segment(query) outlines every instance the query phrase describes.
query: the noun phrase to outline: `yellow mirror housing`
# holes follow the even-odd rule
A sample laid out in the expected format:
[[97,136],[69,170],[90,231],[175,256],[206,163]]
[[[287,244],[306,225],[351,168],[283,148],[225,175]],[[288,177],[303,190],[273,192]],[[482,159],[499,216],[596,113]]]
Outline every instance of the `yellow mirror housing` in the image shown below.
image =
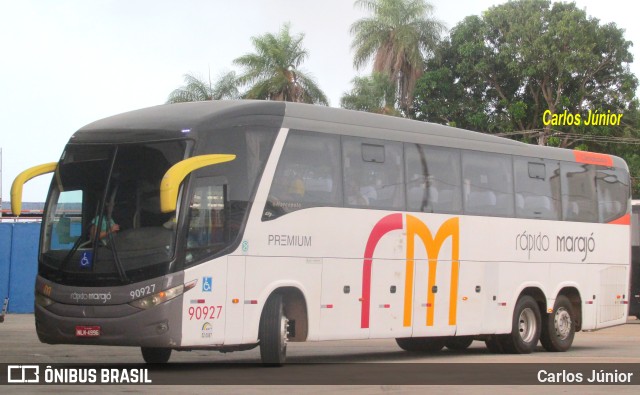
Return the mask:
[[160,191],[160,206],[162,213],[168,213],[176,210],[179,187],[186,176],[196,170],[208,166],[231,161],[235,159],[237,155],[227,154],[211,154],[192,157],[179,162],[172,166],[165,174],[161,182]]
[[11,200],[11,206],[12,212],[15,216],[19,216],[21,212],[23,185],[31,179],[40,175],[55,171],[58,162],[52,162],[32,167],[20,173],[14,180],[12,185],[10,194]]

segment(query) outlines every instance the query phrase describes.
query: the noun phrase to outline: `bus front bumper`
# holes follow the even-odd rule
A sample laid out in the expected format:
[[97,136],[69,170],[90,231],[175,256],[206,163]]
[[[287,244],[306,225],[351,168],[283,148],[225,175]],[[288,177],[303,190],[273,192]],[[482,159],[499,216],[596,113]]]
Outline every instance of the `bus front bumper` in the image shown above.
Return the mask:
[[76,344],[156,347],[179,347],[181,338],[181,325],[182,297],[178,297],[162,304],[146,310],[140,310],[121,316],[112,313],[117,310],[116,306],[93,306],[65,305],[46,308],[35,304],[35,320],[38,337],[41,342],[51,344]]

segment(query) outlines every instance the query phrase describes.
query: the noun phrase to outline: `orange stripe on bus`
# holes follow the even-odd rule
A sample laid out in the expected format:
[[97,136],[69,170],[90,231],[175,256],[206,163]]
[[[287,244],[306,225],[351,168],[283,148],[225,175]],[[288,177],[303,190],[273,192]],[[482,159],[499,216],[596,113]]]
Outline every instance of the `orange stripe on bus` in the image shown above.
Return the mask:
[[610,155],[598,153],[583,151],[575,150],[573,151],[576,162],[588,164],[599,165],[610,167],[613,167],[613,159]]
[[613,221],[609,222],[609,224],[626,225],[630,225],[631,221],[631,214],[627,214]]

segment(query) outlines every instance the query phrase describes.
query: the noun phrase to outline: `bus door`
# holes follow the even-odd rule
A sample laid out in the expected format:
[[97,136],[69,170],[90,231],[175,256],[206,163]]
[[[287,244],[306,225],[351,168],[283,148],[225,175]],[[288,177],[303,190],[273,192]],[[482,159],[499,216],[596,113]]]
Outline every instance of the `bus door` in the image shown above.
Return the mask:
[[199,265],[185,271],[185,282],[197,280],[196,287],[185,296],[183,304],[182,346],[201,345],[223,345],[225,337],[225,323],[227,312],[226,300],[227,288],[227,257],[221,257],[205,264]]

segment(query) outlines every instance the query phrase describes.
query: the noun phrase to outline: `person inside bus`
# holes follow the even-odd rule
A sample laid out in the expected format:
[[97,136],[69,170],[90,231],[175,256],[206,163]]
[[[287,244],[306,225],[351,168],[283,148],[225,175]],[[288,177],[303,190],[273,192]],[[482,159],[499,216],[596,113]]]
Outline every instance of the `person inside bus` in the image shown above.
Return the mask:
[[[101,221],[99,239],[103,239],[110,233],[116,233],[120,230],[120,226],[111,218],[108,219],[106,216],[103,216]],[[91,222],[90,234],[92,239],[95,238],[97,225],[99,221],[99,217],[97,215]]]
[[[98,239],[103,239],[110,233],[116,233],[120,230],[120,226],[115,222],[111,216],[103,215],[101,222],[100,220],[100,216],[95,216],[91,222],[90,235],[92,240],[96,237],[98,223],[100,222],[100,229]],[[110,212],[112,211],[112,203],[107,203],[106,209]]]

